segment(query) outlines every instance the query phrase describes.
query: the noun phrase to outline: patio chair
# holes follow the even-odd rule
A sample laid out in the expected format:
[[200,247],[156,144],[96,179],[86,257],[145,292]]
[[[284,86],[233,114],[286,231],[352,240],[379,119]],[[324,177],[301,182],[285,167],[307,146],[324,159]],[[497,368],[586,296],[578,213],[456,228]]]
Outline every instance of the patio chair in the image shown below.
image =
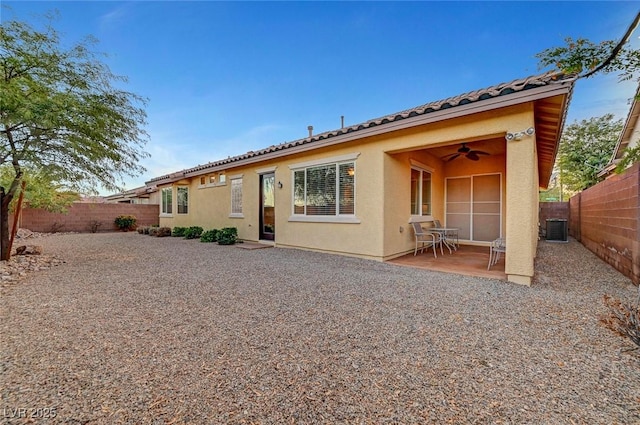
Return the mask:
[[423,229],[420,223],[416,222],[413,222],[412,225],[414,231],[415,241],[414,257],[417,253],[419,247],[421,254],[426,247],[427,251],[429,247],[433,247],[434,257],[437,259],[436,246],[440,244],[441,254],[443,254],[442,247],[442,238],[440,233],[427,230]]
[[499,261],[501,252],[506,254],[506,239],[502,238],[499,238],[491,242],[490,247],[490,255],[487,270],[489,270],[491,266],[495,265]]

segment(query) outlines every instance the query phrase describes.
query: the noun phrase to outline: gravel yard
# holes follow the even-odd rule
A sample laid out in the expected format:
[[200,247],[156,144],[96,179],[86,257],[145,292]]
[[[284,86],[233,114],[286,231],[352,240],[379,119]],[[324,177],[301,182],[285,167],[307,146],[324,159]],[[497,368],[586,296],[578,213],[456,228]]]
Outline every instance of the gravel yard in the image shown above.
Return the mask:
[[631,343],[598,324],[598,315],[606,311],[601,298],[605,292],[631,302],[637,297],[637,287],[573,240],[570,244],[540,243],[536,279],[531,289],[496,280],[439,273],[352,258],[278,248],[247,250],[174,238],[157,238],[131,233],[52,235],[31,241],[66,263],[28,274],[1,289],[1,370],[2,418],[5,423],[40,423],[89,424],[176,424],[239,423],[278,424],[407,424],[432,423],[559,424],[640,424],[640,354]]

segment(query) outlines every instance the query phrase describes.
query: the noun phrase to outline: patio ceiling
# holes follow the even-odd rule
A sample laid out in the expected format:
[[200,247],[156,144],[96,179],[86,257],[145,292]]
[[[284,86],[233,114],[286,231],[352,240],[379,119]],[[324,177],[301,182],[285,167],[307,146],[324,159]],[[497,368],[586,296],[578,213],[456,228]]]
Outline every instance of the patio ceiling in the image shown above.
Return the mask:
[[[547,187],[554,165],[559,143],[568,98],[566,94],[535,100],[534,105],[536,149],[538,155],[539,186]],[[451,144],[429,148],[428,152],[437,157],[442,158],[457,151],[463,142],[471,149],[483,151],[493,155],[501,155],[505,153],[506,145],[503,137],[471,141],[457,141]],[[485,157],[479,157],[481,161]]]
[[[495,138],[483,140],[479,140],[470,142],[464,142],[466,146],[473,150],[477,150],[486,152],[493,156],[505,154],[505,140],[503,136],[499,138]],[[457,152],[463,142],[455,142],[457,143],[427,149],[429,153],[439,158],[442,158],[446,156]],[[485,156],[480,156],[480,162],[484,157]],[[461,157],[457,158],[461,160]]]

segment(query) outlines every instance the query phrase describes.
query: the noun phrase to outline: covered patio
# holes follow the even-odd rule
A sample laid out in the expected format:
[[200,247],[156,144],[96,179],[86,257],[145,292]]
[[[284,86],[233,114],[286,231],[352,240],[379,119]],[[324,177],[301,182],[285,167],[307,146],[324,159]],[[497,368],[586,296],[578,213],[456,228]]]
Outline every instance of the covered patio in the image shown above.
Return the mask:
[[414,256],[413,253],[408,254],[388,261],[388,263],[416,268],[477,277],[484,277],[496,279],[507,280],[507,276],[505,272],[505,259],[503,254],[500,258],[499,261],[488,270],[489,250],[489,246],[459,245],[458,250],[451,253],[445,248],[443,255],[437,250],[437,258],[434,257],[432,247],[425,251]]

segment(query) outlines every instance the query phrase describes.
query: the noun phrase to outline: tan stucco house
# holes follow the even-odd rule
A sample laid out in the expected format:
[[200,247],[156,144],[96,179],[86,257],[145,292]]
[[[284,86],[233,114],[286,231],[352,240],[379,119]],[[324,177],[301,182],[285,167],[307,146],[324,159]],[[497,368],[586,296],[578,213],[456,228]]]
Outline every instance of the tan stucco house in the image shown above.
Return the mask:
[[365,122],[199,166],[152,179],[146,185],[157,186],[160,196],[160,225],[169,227],[198,225],[206,229],[237,226],[240,238],[250,241],[270,241],[280,247],[307,249],[384,261],[414,251],[414,236],[409,222],[439,220],[447,226],[458,228],[461,244],[486,245],[497,237],[508,238],[505,271],[510,281],[527,285],[532,281],[538,237],[538,190],[547,186],[554,162],[566,111],[575,79],[556,73],[548,73],[502,84],[431,103]]

